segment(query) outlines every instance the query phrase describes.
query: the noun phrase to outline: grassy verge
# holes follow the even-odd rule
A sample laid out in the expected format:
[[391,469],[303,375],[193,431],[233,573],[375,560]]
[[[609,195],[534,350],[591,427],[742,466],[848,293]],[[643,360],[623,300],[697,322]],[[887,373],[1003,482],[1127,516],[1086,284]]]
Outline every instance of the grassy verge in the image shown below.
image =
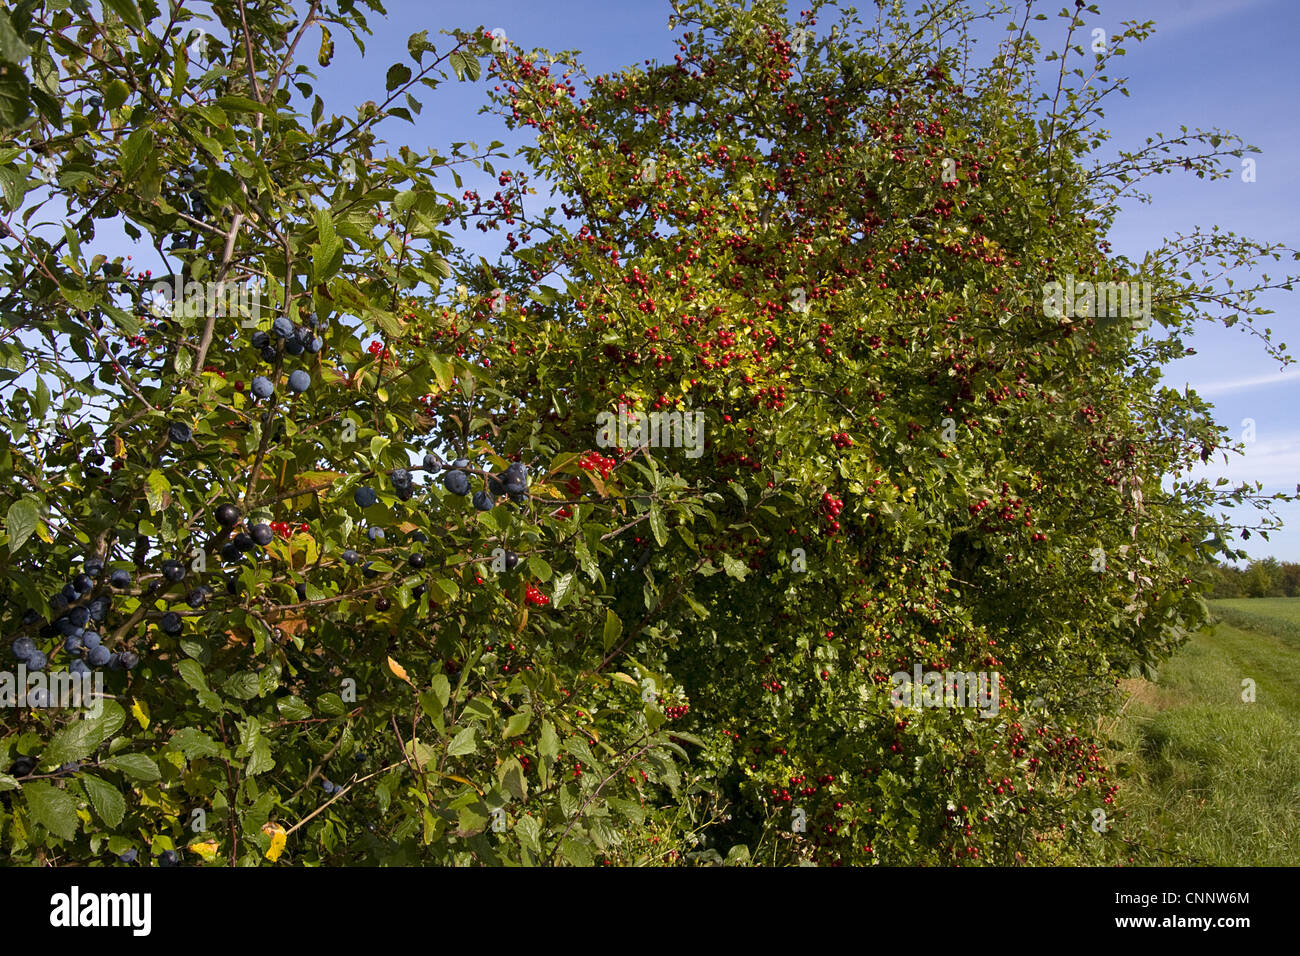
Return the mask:
[[[1163,667],[1155,683],[1139,680],[1124,682],[1128,700],[1120,716],[1105,728],[1115,747],[1110,760],[1122,778],[1121,802],[1128,815],[1119,832],[1147,849],[1139,854],[1141,861],[1179,865],[1297,865],[1300,861],[1300,599],[1281,598],[1215,602],[1221,624],[1197,635]],[[1254,703],[1242,700],[1244,679],[1254,680]]]

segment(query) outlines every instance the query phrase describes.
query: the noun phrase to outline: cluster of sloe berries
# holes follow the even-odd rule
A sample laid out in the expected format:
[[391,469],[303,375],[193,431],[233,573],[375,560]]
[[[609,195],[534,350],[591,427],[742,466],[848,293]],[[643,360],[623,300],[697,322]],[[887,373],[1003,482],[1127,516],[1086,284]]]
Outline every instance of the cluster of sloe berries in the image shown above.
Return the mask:
[[[279,339],[285,354],[296,356],[305,353],[316,354],[324,347],[323,339],[315,332],[319,321],[313,316],[306,317],[306,326],[297,326],[286,316],[279,316],[274,321],[270,332],[259,330],[251,336],[251,345],[260,351],[262,358],[269,363],[275,363],[281,351],[272,340]],[[257,399],[268,400],[274,395],[275,383],[268,376],[256,376],[251,383],[251,392]],[[299,394],[307,390],[311,383],[310,373],[302,369],[296,369],[289,374],[288,385],[291,392]]]
[[[523,463],[513,462],[501,475],[487,475],[486,487],[475,492],[472,500],[476,509],[482,511],[492,510],[499,498],[508,495],[511,501],[520,503],[527,499],[528,483],[527,468]],[[450,493],[461,496],[469,493],[470,485],[469,474],[463,470],[469,467],[469,461],[463,458],[454,460],[442,478],[444,486]]]
[[[49,603],[58,616],[39,630],[37,637],[47,641],[61,637],[61,647],[72,659],[68,669],[74,675],[89,675],[93,669],[130,670],[139,664],[138,654],[128,650],[113,652],[103,645],[101,636],[96,627],[107,620],[112,598],[106,593],[96,594],[96,581],[104,576],[103,558],[92,555],[84,560],[82,571],[66,583],[61,590],[50,596]],[[31,636],[21,635],[11,643],[11,653],[30,671],[44,671],[49,664],[49,655]],[[119,590],[131,586],[131,576],[125,569],[114,569],[109,574],[108,585]],[[39,687],[31,696],[31,703],[37,707],[48,706],[47,693]],[[22,621],[26,627],[36,624],[40,615],[30,610]]]

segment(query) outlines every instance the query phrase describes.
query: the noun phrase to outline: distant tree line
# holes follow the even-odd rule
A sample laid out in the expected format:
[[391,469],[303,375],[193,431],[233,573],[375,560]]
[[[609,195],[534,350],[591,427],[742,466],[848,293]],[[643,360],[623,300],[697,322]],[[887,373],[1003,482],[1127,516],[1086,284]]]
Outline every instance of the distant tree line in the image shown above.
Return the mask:
[[1210,598],[1267,597],[1300,597],[1300,564],[1292,562],[1280,562],[1275,558],[1270,557],[1255,561],[1243,568],[1230,565],[1218,565],[1213,567],[1214,584]]

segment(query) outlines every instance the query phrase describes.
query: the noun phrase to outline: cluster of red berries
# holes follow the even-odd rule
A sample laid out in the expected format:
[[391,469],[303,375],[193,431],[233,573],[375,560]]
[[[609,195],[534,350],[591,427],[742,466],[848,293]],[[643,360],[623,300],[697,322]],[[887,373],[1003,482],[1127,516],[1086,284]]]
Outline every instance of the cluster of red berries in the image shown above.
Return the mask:
[[528,604],[542,606],[550,604],[550,598],[540,591],[532,584],[526,585],[525,599]]
[[784,386],[770,386],[758,391],[752,398],[752,404],[758,405],[760,402],[770,409],[780,409],[784,407],[786,396],[786,390]]
[[790,786],[796,788],[797,793],[804,796],[810,796],[814,794],[817,788],[810,785],[806,785],[807,781],[806,775],[794,777],[789,777]]
[[828,493],[824,493],[822,499],[822,506],[826,512],[827,524],[832,531],[839,531],[841,526],[837,519],[843,508],[843,502]]
[[[273,532],[281,536],[282,538],[287,539],[293,534],[293,527],[287,522],[280,521],[268,523]],[[302,523],[298,526],[298,530],[305,533],[310,529],[307,523]]]
[[668,720],[675,720],[684,716],[689,710],[689,704],[678,705],[665,707],[664,712]]
[[593,451],[586,452],[578,463],[579,467],[587,471],[595,470],[600,472],[602,480],[607,480],[609,475],[617,463],[615,459],[607,457]]
[[387,359],[391,357],[391,353],[378,339],[370,343],[367,347],[367,351],[370,355],[379,357],[382,359]]

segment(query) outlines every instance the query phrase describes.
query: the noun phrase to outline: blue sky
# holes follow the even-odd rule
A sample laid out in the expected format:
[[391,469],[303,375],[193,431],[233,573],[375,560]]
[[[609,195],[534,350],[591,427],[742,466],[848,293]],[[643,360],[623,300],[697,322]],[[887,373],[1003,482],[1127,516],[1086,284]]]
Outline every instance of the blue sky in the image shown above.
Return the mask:
[[[1300,119],[1294,52],[1300,37],[1300,2],[1289,0],[1119,0],[1099,3],[1101,14],[1088,16],[1086,25],[1116,32],[1122,20],[1156,20],[1155,36],[1130,49],[1110,75],[1128,75],[1131,96],[1110,98],[1106,120],[1113,136],[1109,148],[1137,148],[1155,131],[1176,132],[1178,126],[1227,129],[1263,150],[1256,159],[1256,181],[1207,182],[1192,176],[1165,176],[1146,181],[1153,203],[1125,205],[1110,238],[1116,251],[1136,261],[1170,234],[1213,225],[1248,236],[1300,248]],[[385,69],[394,62],[407,62],[406,37],[423,28],[441,50],[448,40],[437,31],[457,27],[502,28],[514,46],[580,50],[591,74],[650,59],[669,60],[676,51],[667,23],[672,7],[664,0],[480,0],[476,4],[391,0],[387,19],[373,17],[364,60],[347,40],[337,35],[335,61],[317,74],[328,112],[345,113],[368,99],[383,101]],[[1239,481],[1264,481],[1265,491],[1294,491],[1300,478],[1300,426],[1293,411],[1300,403],[1300,365],[1281,375],[1253,338],[1238,329],[1208,327],[1191,342],[1200,353],[1169,367],[1165,381],[1177,388],[1189,383],[1218,406],[1218,418],[1240,437],[1245,418],[1254,421],[1255,441],[1229,465],[1214,460],[1202,472]],[[444,87],[424,97],[426,107],[414,126],[393,119],[381,128],[391,147],[440,148],[454,141],[517,143],[493,116],[477,114],[483,99],[482,81]],[[1280,510],[1291,527],[1266,542],[1256,537],[1243,544],[1251,554],[1300,561],[1300,507]],[[1277,312],[1263,320],[1286,340],[1294,337],[1295,294],[1279,292],[1262,296],[1258,303]],[[1040,27],[1045,45],[1058,45],[1064,26],[1054,15],[1063,2],[1039,4],[1050,19]],[[495,258],[497,242],[472,230],[464,237],[469,248]],[[304,61],[313,65],[318,35],[314,30],[304,43]],[[1271,275],[1285,273],[1288,262],[1264,269]],[[488,185],[492,180],[467,178],[467,185]]]

